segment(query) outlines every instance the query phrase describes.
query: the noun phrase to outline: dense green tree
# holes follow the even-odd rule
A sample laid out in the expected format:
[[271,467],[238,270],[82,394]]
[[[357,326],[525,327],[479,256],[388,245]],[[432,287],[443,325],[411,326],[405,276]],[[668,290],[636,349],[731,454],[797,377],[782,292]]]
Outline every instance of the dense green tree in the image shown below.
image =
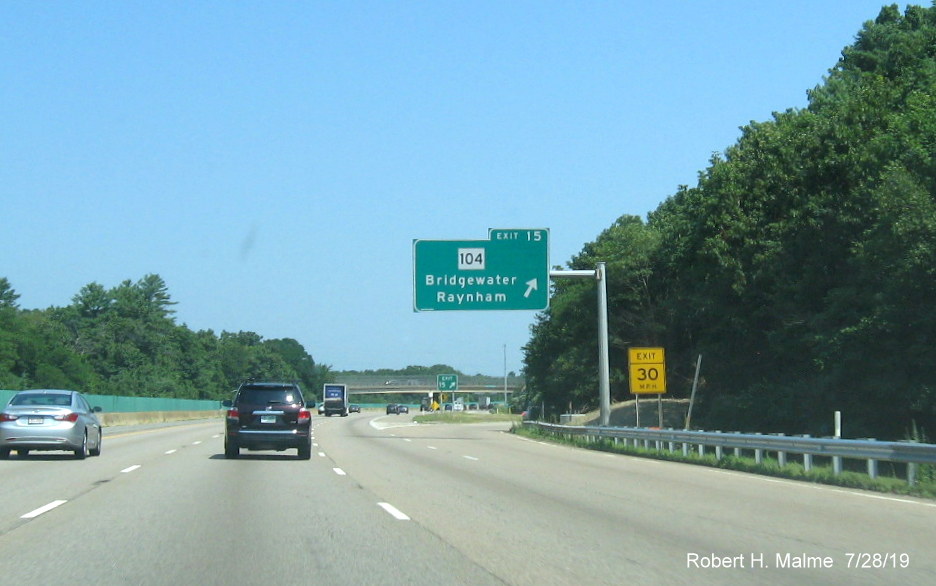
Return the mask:
[[320,379],[320,373],[312,357],[298,341],[290,338],[265,340],[264,344],[281,357],[292,369],[296,374],[297,378],[305,389],[317,393],[325,381]]
[[6,277],[0,277],[0,308],[11,309],[16,309],[18,306],[16,302],[20,297],[12,287]]
[[16,302],[19,296],[12,287],[7,278],[3,277],[0,280],[0,388],[19,388],[20,378],[14,371],[17,358],[15,322],[17,317],[18,307]]
[[128,280],[109,290],[97,283],[86,284],[73,298],[71,305],[43,310],[22,311],[15,303],[18,297],[5,277],[0,280],[0,388],[54,387],[77,388],[90,393],[135,396],[217,399],[225,398],[246,378],[298,380],[313,390],[321,384],[328,372],[328,366],[316,364],[296,340],[264,340],[259,334],[248,332],[214,334],[210,331],[194,332],[174,321],[171,298],[165,282],[157,275],[147,275],[135,282]]
[[[808,108],[775,113],[772,120],[745,125],[737,143],[713,158],[695,188],[682,187],[649,215],[645,233],[655,244],[627,249],[634,236],[616,240],[600,236],[610,250],[573,260],[607,260],[612,273],[611,333],[614,346],[658,344],[667,348],[670,392],[678,396],[689,392],[688,368],[697,353],[707,357],[698,421],[707,426],[745,430],[828,433],[834,409],[843,410],[854,433],[898,438],[915,421],[936,428],[935,377],[929,366],[936,353],[936,277],[936,8],[908,7],[903,15],[891,5],[866,24],[821,86],[810,91]],[[538,316],[526,357],[527,378],[534,394],[559,403],[587,401],[593,333],[581,284],[557,284],[550,309]],[[612,267],[613,259],[632,259],[644,278],[634,279],[630,265]],[[638,308],[646,323],[623,318],[622,306]],[[642,297],[621,287],[646,282]]]
[[[531,329],[531,340],[525,348],[525,376],[531,391],[526,399],[533,404],[545,404],[549,413],[564,412],[569,409],[588,409],[597,405],[598,368],[598,330],[596,281],[591,279],[560,279],[553,282],[553,298],[549,309],[538,315]],[[650,345],[659,334],[655,303],[650,291],[651,261],[658,242],[658,235],[635,216],[623,216],[571,260],[567,268],[575,270],[594,270],[599,262],[605,262],[608,276],[609,330],[614,332],[610,342],[612,394],[622,399],[627,392],[626,361],[626,347],[637,344]]]

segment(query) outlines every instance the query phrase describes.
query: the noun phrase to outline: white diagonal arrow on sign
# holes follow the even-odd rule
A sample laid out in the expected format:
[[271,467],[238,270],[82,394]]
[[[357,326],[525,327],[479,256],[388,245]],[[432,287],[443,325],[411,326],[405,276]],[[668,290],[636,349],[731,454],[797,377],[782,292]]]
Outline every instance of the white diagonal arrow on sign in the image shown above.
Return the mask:
[[538,289],[538,279],[532,279],[526,282],[527,288],[524,294],[524,297],[527,298],[530,296],[531,292]]

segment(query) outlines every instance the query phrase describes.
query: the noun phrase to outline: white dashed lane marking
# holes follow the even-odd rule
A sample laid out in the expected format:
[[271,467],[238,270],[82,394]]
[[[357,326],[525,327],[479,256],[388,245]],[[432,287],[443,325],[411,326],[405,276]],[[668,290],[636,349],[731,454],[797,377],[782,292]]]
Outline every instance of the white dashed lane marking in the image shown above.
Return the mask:
[[26,519],[31,519],[39,516],[66,503],[66,500],[56,500],[44,506],[43,506],[21,516],[21,518]]
[[381,501],[378,505],[395,518],[399,520],[410,520],[410,517],[400,511],[392,505]]

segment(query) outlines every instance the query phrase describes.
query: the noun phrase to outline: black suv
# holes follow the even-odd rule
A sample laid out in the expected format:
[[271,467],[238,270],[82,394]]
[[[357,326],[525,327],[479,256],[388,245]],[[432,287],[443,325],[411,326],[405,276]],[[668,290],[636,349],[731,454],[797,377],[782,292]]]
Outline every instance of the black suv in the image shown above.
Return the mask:
[[311,413],[308,409],[316,407],[314,402],[305,403],[299,385],[294,383],[247,381],[239,387],[233,401],[224,401],[223,405],[228,407],[225,428],[225,458],[237,458],[241,448],[252,450],[282,450],[296,448],[300,459],[309,459],[311,455]]

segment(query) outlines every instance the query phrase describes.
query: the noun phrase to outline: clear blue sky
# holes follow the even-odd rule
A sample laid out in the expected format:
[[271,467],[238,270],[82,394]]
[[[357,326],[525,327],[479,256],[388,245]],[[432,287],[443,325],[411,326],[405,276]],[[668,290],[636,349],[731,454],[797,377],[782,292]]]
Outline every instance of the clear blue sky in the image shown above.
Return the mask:
[[65,306],[83,286],[95,281],[108,288],[156,272],[167,282],[179,322],[195,330],[253,331],[266,338],[296,338],[318,362],[343,371],[446,363],[468,374],[503,374],[506,345],[507,370],[519,371],[534,312],[413,312],[412,239],[485,239],[489,228],[550,228],[550,263],[563,265],[623,214],[646,216],[682,184],[694,186],[711,155],[735,144],[741,125],[770,119],[773,112],[806,105],[806,91],[818,85],[865,22],[878,16],[882,0],[743,1],[421,2],[42,2],[7,0],[0,5],[0,273],[20,295],[21,308]]

